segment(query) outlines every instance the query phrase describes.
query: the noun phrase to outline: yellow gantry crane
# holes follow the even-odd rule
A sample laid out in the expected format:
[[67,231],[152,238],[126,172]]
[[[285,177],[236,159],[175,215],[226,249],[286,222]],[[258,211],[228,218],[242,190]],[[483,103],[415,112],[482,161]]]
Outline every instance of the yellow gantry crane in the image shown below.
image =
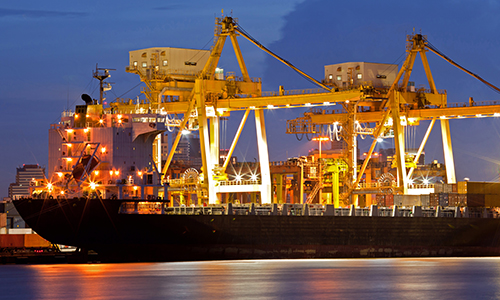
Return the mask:
[[[287,133],[319,133],[321,125],[338,124],[342,126],[344,133],[343,137],[348,146],[348,151],[352,151],[356,144],[356,136],[360,134],[367,134],[373,136],[373,141],[358,174],[356,174],[356,157],[348,154],[352,161],[348,162],[353,177],[346,178],[349,191],[343,197],[349,196],[354,191],[360,189],[359,184],[374,150],[378,138],[391,129],[394,133],[394,139],[396,154],[395,160],[398,172],[399,192],[406,194],[414,168],[423,149],[436,120],[440,120],[447,179],[447,183],[456,183],[449,119],[474,118],[479,117],[500,116],[500,101],[495,101],[475,103],[471,100],[467,103],[460,103],[448,104],[446,92],[437,90],[428,62],[426,54],[429,50],[496,90],[500,90],[480,77],[457,64],[440,52],[427,41],[426,37],[420,34],[408,35],[407,43],[407,57],[390,88],[385,91],[379,89],[380,97],[361,97],[357,100],[348,102],[351,109],[346,109],[341,113],[329,113],[322,111],[311,113],[306,113],[303,117],[293,120],[289,120],[287,126]],[[420,120],[431,120],[429,126],[410,167],[408,169],[408,160],[405,156],[405,138],[404,127],[418,125]],[[429,84],[430,90],[411,90],[408,86],[414,63],[417,55],[420,55]],[[357,126],[352,124],[365,124],[365,128],[361,132]],[[376,124],[371,129],[368,124]]]
[[[179,130],[162,171],[164,177],[171,162],[176,148],[180,140],[182,130],[188,126],[199,130],[203,169],[202,189],[210,205],[220,202],[218,194],[230,192],[260,192],[262,204],[271,203],[271,183],[268,152],[264,118],[264,109],[269,109],[326,105],[331,105],[337,103],[343,104],[346,100],[358,100],[366,97],[362,88],[345,91],[337,91],[323,84],[301,71],[290,63],[271,52],[247,34],[232,17],[216,18],[216,39],[209,58],[201,72],[191,81],[185,79],[184,84],[187,88],[192,87],[189,95],[184,91],[177,102],[154,102],[156,108],[171,113],[181,113],[185,116],[179,126]],[[237,39],[239,34],[307,78],[319,85],[322,89],[294,94],[282,91],[276,94],[262,95],[260,79],[250,78]],[[221,181],[229,160],[239,138],[241,132],[251,111],[255,114],[257,142],[260,165],[260,182],[244,183]],[[219,162],[219,117],[228,117],[231,111],[246,111],[233,141],[225,162],[220,167]],[[230,76],[221,79],[216,74],[216,68],[224,46],[229,36],[241,71],[242,77]],[[147,88],[156,90],[146,94],[161,97],[163,93],[167,94],[173,88],[167,84],[167,80],[156,80],[156,87],[152,84],[146,84]],[[149,80],[144,74],[140,75],[142,80]],[[127,71],[135,72],[134,68]]]
[[[215,42],[203,69],[195,74],[163,74],[157,67],[160,62],[159,55],[151,55],[151,67],[143,71],[135,65],[128,66],[126,71],[138,74],[146,85],[144,92],[149,103],[121,103],[118,107],[122,110],[152,110],[184,115],[174,125],[179,129],[161,172],[163,181],[181,137],[182,129],[199,130],[203,177],[199,194],[211,204],[220,202],[219,194],[231,192],[253,192],[260,193],[262,204],[271,203],[271,181],[264,115],[264,109],[304,107],[327,107],[339,103],[346,113],[325,114],[307,114],[304,118],[288,121],[286,133],[315,133],[319,124],[341,123],[343,128],[341,135],[347,145],[345,153],[346,170],[344,184],[348,186],[349,193],[357,189],[375,146],[374,141],[365,161],[357,173],[356,138],[358,134],[366,134],[378,137],[391,128],[394,132],[400,188],[404,193],[412,171],[407,172],[405,167],[403,118],[409,123],[424,119],[432,120],[428,133],[437,119],[441,121],[446,164],[449,183],[456,182],[448,119],[489,113],[493,115],[500,111],[500,106],[484,106],[448,107],[445,93],[436,89],[425,54],[429,49],[456,65],[452,61],[429,45],[424,36],[417,34],[408,37],[407,59],[390,88],[378,89],[368,85],[345,88],[331,87],[319,82],[267,49],[245,32],[234,18],[228,16],[216,19]],[[262,93],[260,78],[250,78],[237,40],[237,36],[242,36],[319,86],[317,90],[287,91],[280,89],[279,93]],[[226,180],[225,171],[248,117],[254,111],[261,178],[257,181],[247,182]],[[220,117],[228,117],[232,111],[245,111],[225,161],[219,165],[219,127]],[[242,76],[219,76],[216,68],[228,36],[233,47]],[[410,91],[406,89],[415,59],[419,53],[422,59],[430,87],[429,91]],[[377,124],[372,128],[366,128],[360,133],[359,122]],[[161,101],[164,96],[175,97],[175,101]],[[432,105],[434,109],[419,110],[423,105]],[[484,82],[481,78],[457,65],[460,68]]]

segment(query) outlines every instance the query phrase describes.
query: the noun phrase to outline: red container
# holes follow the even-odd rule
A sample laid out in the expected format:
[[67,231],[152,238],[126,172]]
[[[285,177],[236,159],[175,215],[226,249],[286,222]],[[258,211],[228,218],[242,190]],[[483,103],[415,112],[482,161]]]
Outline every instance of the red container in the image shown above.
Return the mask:
[[23,234],[0,234],[0,248],[23,248],[25,239]]
[[394,196],[393,194],[389,194],[385,196],[385,205],[386,207],[393,206],[394,204]]

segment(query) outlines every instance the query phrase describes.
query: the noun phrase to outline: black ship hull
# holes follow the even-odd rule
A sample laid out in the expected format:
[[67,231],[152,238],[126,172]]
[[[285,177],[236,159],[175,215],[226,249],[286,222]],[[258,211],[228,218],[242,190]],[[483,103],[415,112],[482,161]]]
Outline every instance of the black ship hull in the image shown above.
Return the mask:
[[266,258],[313,258],[439,256],[495,256],[500,254],[500,219],[476,218],[375,217],[319,216],[213,215],[119,214],[121,202],[128,200],[74,198],[76,199],[23,199],[15,201],[15,206],[30,227],[41,236],[55,244],[69,245],[97,252],[102,261],[164,261],[187,260]]

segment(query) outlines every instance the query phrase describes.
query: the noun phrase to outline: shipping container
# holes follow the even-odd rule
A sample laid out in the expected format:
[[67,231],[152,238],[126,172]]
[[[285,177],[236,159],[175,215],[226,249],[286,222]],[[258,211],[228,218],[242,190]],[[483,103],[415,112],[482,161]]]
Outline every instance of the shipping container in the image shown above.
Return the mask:
[[439,196],[439,206],[445,207],[449,206],[449,198],[448,193],[440,193]]
[[430,205],[430,195],[426,194],[427,195],[420,195],[420,201],[422,206],[429,207]]
[[459,206],[458,203],[459,203],[458,200],[458,194],[456,193],[451,193],[449,194],[448,195],[448,206]]
[[456,182],[455,184],[451,184],[452,187],[451,192],[454,193],[458,193],[458,190]]
[[457,205],[455,206],[462,206],[460,207],[466,206],[467,202],[467,194],[458,194],[457,201]]
[[383,194],[376,194],[376,200],[377,206],[381,207],[385,207],[385,195]]
[[500,195],[494,194],[486,194],[485,197],[485,206],[488,207],[500,207]]
[[0,234],[0,248],[47,248],[51,246],[51,243],[43,238],[37,234]]
[[434,207],[439,206],[440,194],[438,193],[432,193],[430,194],[429,195],[429,206]]
[[416,206],[421,206],[421,204],[420,195],[394,195],[394,205],[401,206],[409,207]]
[[7,225],[7,214],[5,213],[0,213],[0,228],[5,228]]
[[493,194],[500,195],[500,182],[478,182],[462,181],[464,182],[459,182],[457,183],[457,187],[458,193],[465,194]]
[[457,183],[457,192],[460,194],[467,194],[467,181],[462,181]]
[[403,196],[405,195],[396,194],[398,195],[394,195],[394,200],[393,202],[395,206],[402,206],[403,204]]
[[51,243],[43,238],[37,234],[25,234],[24,237],[24,247],[27,248],[41,248],[45,247],[46,248],[51,246]]
[[394,206],[394,195],[392,194],[387,194],[385,197],[385,206],[387,207]]
[[0,248],[23,248],[24,246],[24,235],[20,234],[1,234],[0,237]]
[[8,233],[11,234],[33,234],[33,232],[31,228],[8,228]]
[[483,194],[467,194],[466,203],[465,205],[469,207],[484,207],[485,205],[485,195]]
[[434,192],[436,193],[440,193],[444,192],[444,188],[443,185],[445,185],[441,183],[438,183],[434,184]]

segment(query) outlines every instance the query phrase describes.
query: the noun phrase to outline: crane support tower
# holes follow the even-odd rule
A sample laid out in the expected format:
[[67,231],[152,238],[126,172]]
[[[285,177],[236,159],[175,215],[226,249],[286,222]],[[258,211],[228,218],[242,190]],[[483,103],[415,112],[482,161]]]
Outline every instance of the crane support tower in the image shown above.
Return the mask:
[[[500,116],[500,101],[474,103],[471,97],[469,103],[448,103],[446,91],[437,89],[428,62],[426,52],[431,51],[487,85],[497,91],[500,90],[477,75],[467,70],[456,63],[443,54],[428,42],[426,37],[420,34],[413,34],[407,36],[407,56],[395,79],[390,87],[384,88],[365,86],[365,89],[375,91],[378,97],[360,97],[358,101],[350,101],[348,106],[353,108],[340,111],[315,110],[304,114],[304,116],[287,122],[287,134],[319,134],[325,125],[331,126],[340,131],[348,152],[347,159],[353,159],[348,165],[353,169],[350,174],[356,174],[356,163],[357,157],[350,155],[352,149],[356,147],[356,136],[361,135],[368,135],[373,137],[373,141],[364,161],[357,175],[342,179],[348,182],[348,190],[343,194],[345,198],[363,190],[373,190],[380,187],[372,186],[368,183],[361,187],[360,183],[377,143],[381,138],[393,135],[395,147],[395,163],[397,170],[397,183],[396,192],[406,194],[411,183],[411,176],[422,152],[432,129],[436,121],[440,120],[443,147],[446,170],[446,183],[456,183],[455,171],[449,122],[450,119],[455,119]],[[415,156],[411,158],[406,157],[405,146],[405,135],[404,126],[417,126],[421,120],[431,120],[430,124]],[[416,56],[420,55],[430,89],[415,89],[409,82]],[[356,88],[354,85],[346,88]]]
[[[448,119],[489,113],[496,114],[500,112],[500,106],[482,106],[450,107],[447,103],[446,92],[437,90],[426,58],[426,51],[432,51],[489,85],[495,87],[456,64],[430,45],[424,36],[417,34],[408,36],[407,57],[391,87],[381,88],[366,83],[358,85],[339,86],[317,81],[265,47],[247,33],[238,23],[237,19],[227,16],[216,19],[214,44],[211,51],[173,48],[149,48],[130,52],[130,65],[125,69],[140,76],[145,85],[143,91],[147,101],[120,103],[111,108],[115,111],[145,110],[167,115],[166,122],[167,127],[177,127],[178,131],[163,167],[158,154],[153,160],[161,171],[163,183],[182,134],[186,130],[199,132],[202,161],[201,177],[197,191],[199,202],[204,201],[210,204],[221,203],[221,194],[235,192],[249,192],[261,195],[259,203],[272,203],[270,168],[264,114],[264,109],[315,107],[315,112],[287,122],[287,133],[319,133],[318,128],[324,125],[341,124],[343,129],[340,134],[346,145],[344,155],[345,166],[341,180],[345,188],[341,196],[344,200],[361,188],[359,183],[375,146],[375,140],[390,131],[394,131],[398,174],[398,192],[406,193],[412,171],[407,171],[404,140],[404,125],[417,125],[419,120],[432,120],[429,132],[437,119],[441,122],[448,183],[456,182]],[[242,36],[258,47],[318,85],[317,89],[293,91],[280,88],[280,92],[262,92],[260,78],[250,77],[238,43],[238,36]],[[260,165],[260,179],[244,180],[228,180],[225,171],[246,122],[253,111],[255,121],[257,145]],[[232,111],[245,111],[224,162],[220,163],[219,125],[221,117],[228,118]],[[415,58],[419,53],[422,58],[430,89],[414,91],[407,88]],[[223,73],[217,66],[228,36],[234,50],[241,74],[237,77],[234,72]],[[358,171],[356,137],[361,134],[375,137],[365,161]],[[341,113],[329,113],[324,108],[337,104],[343,108]],[[155,149],[160,149],[161,140],[157,137]],[[421,146],[425,145],[427,134]],[[421,109],[425,106],[433,109]],[[368,124],[364,128],[359,124]]]

